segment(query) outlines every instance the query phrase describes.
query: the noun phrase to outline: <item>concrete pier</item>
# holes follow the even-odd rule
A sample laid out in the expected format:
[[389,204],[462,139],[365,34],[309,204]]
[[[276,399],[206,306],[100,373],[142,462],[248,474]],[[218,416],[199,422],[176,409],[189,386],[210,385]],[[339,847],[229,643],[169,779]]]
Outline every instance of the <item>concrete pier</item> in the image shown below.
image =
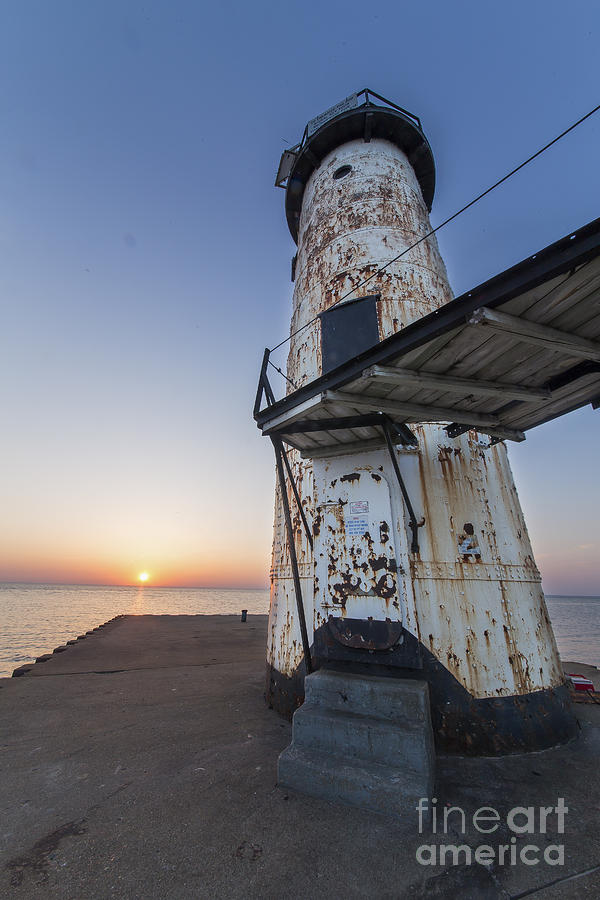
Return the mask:
[[[10,898],[182,900],[204,898],[380,897],[385,898],[532,898],[542,900],[596,897],[600,892],[600,838],[596,813],[600,805],[600,707],[592,702],[576,705],[581,736],[569,745],[533,754],[494,758],[438,757],[436,764],[437,834],[419,833],[416,811],[396,819],[276,787],[276,759],[291,740],[291,725],[265,706],[263,696],[266,617],[186,616],[131,616],[114,621],[32,667],[23,677],[0,680],[0,896]],[[416,858],[417,848],[427,845],[426,857],[439,856],[440,845],[493,846],[511,843],[505,815],[516,807],[555,807],[562,796],[568,811],[560,834],[556,814],[547,815],[546,832],[516,834],[516,848],[564,844],[564,865],[532,864],[465,864],[464,850],[455,866],[450,855],[442,865],[420,865]],[[495,834],[479,833],[472,816],[482,806],[496,808],[502,820]],[[459,813],[450,813],[448,834],[441,832],[441,810],[459,806],[465,813],[464,831]],[[565,667],[599,680],[597,671],[570,662]]]

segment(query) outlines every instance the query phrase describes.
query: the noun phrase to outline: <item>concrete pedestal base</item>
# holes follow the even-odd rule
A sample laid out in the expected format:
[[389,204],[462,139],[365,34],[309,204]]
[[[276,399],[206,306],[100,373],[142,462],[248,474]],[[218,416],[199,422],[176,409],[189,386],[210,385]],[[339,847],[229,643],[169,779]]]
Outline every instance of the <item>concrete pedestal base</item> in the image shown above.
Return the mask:
[[305,678],[306,699],[303,706],[294,713],[292,743],[278,758],[278,783],[311,795],[397,816],[413,813],[419,799],[432,796],[435,758],[429,707],[428,687],[425,682],[389,678],[371,677],[336,671],[321,670]]

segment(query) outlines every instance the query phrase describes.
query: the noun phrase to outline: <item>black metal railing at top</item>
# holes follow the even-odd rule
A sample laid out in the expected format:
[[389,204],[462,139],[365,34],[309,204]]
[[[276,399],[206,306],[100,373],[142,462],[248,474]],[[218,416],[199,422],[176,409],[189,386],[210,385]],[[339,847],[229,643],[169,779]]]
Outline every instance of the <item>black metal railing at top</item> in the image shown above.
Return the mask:
[[261,409],[262,400],[264,394],[268,406],[275,404],[275,397],[267,375],[267,371],[270,360],[270,351],[267,347],[264,352],[259,378],[253,412],[253,416],[256,421]]
[[[370,98],[374,98],[387,107],[400,113],[416,125],[420,132],[422,127],[419,117],[384,97],[371,89],[365,88],[351,95],[344,100],[327,110],[315,119],[310,120],[305,127],[301,140],[296,144],[284,150],[278,173],[275,182],[275,186],[284,188],[295,159],[300,154],[311,137],[321,126],[342,113],[352,109],[361,111],[370,107],[383,108],[372,102]],[[358,98],[364,95],[365,100],[358,104]]]
[[[373,105],[370,98],[374,98],[389,107],[395,110],[408,118],[415,123],[420,130],[422,130],[421,122],[418,116],[409,111],[372,90],[368,88],[365,88],[349,96],[358,98],[364,95],[365,99],[363,103],[357,104],[356,109],[363,109],[364,107]],[[298,153],[302,150],[309,136],[309,123],[305,127],[301,140],[295,145],[289,148],[290,152]],[[337,107],[335,105],[332,110]]]
[[357,92],[357,96],[365,95],[365,105],[370,104],[369,96],[374,97],[383,103],[402,113],[404,115],[414,121],[420,130],[422,129],[420,118],[414,114],[375,92],[367,88]]

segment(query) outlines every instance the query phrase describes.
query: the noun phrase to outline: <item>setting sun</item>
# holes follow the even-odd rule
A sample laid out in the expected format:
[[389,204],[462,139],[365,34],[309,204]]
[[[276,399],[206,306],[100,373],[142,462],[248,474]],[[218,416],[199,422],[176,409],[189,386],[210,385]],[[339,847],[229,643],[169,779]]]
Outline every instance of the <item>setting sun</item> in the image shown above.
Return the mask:
[[138,576],[138,580],[143,583],[147,582],[149,578],[149,576],[148,572],[143,571],[145,572],[141,572]]

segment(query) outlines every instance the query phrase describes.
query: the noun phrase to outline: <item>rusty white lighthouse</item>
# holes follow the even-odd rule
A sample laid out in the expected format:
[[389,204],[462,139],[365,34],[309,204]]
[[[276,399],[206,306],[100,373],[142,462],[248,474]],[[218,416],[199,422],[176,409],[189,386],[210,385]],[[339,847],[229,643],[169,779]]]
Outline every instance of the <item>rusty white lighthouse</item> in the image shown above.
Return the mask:
[[[298,249],[292,265],[295,286],[287,368],[288,394],[277,402],[268,379],[269,352],[265,353],[254,416],[274,444],[278,469],[267,658],[267,699],[274,708],[289,715],[303,702],[305,677],[312,672],[426,684],[435,744],[442,751],[492,755],[548,747],[574,736],[575,724],[535,561],[507,457],[506,440],[524,440],[526,429],[593,399],[598,390],[599,344],[580,336],[577,315],[584,320],[583,270],[592,264],[590,226],[455,300],[428,216],[434,195],[435,169],[431,150],[417,118],[366,89],[308,123],[301,142],[282,156],[276,183],[284,187],[287,222]],[[569,329],[560,325],[569,309]]]

